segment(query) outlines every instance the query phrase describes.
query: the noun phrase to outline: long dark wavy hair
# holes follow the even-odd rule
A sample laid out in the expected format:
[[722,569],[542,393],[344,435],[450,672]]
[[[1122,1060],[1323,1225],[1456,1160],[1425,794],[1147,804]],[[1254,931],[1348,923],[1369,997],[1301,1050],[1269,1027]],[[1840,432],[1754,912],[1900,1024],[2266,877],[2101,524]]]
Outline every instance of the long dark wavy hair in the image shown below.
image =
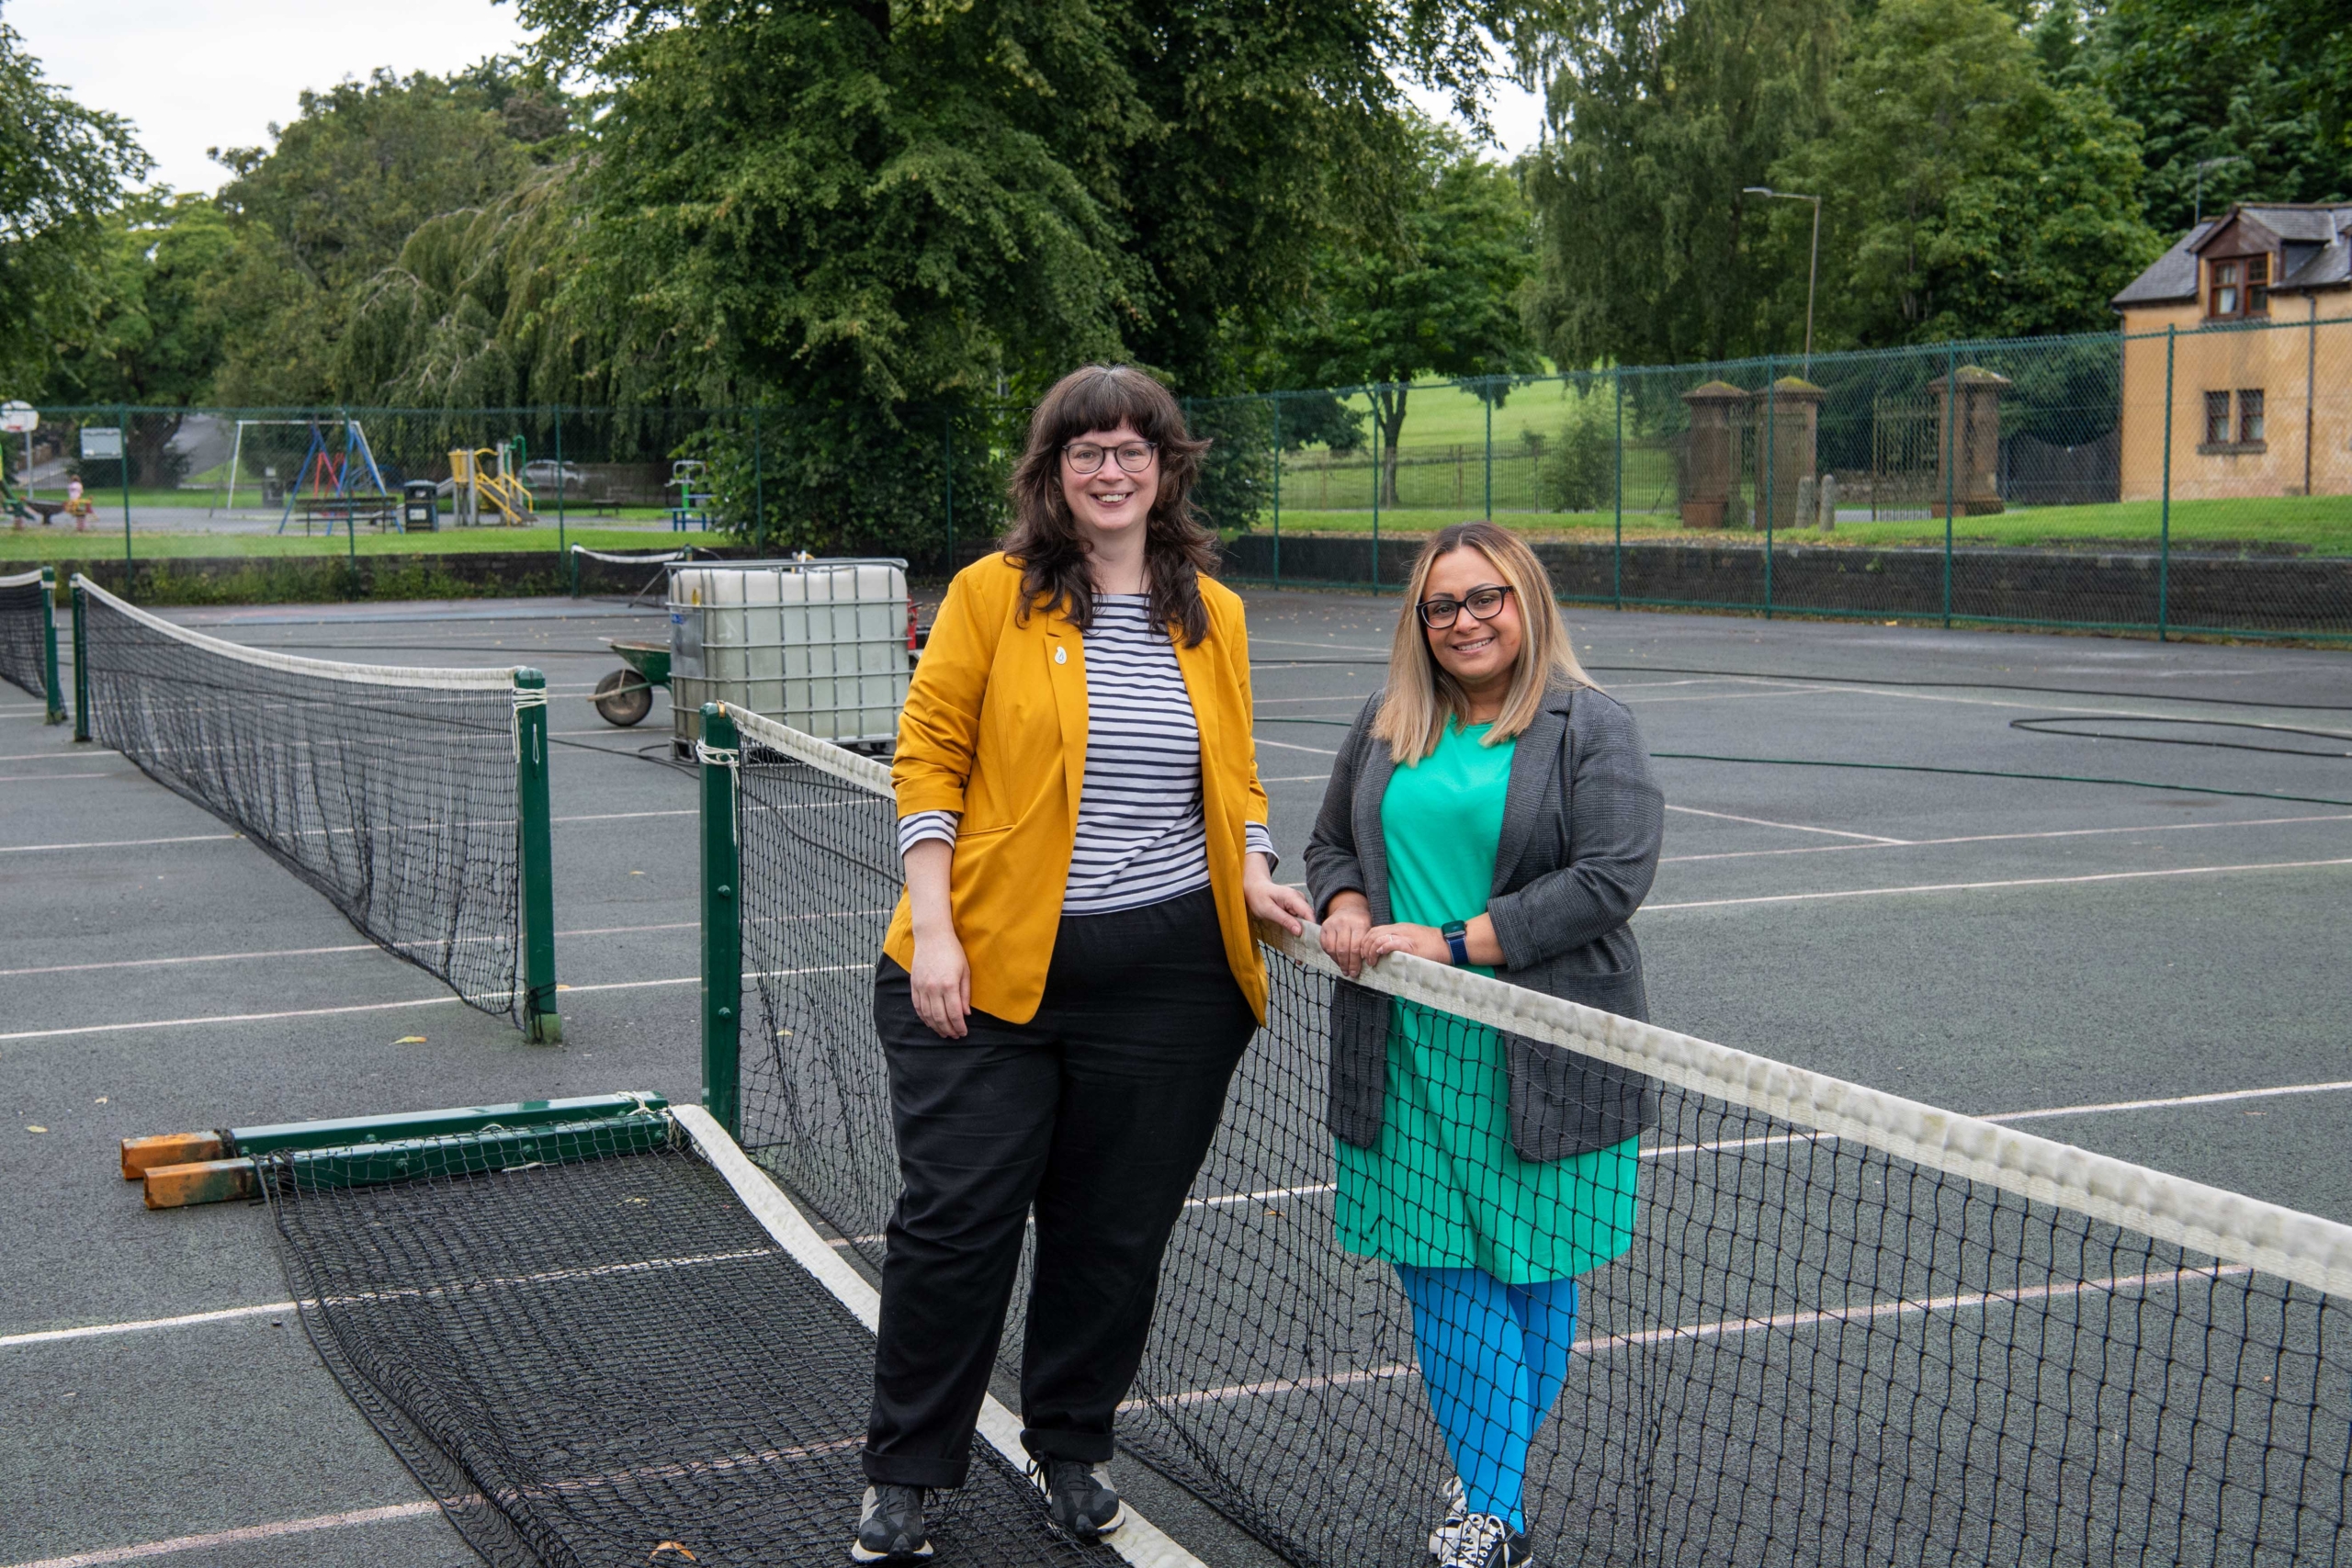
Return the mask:
[[1060,611],[1082,631],[1091,628],[1093,590],[1088,564],[1089,549],[1064,497],[1061,468],[1063,445],[1089,432],[1127,425],[1157,446],[1159,486],[1147,522],[1147,570],[1152,618],[1193,647],[1207,634],[1207,617],[1198,581],[1216,566],[1216,534],[1200,521],[1190,498],[1208,441],[1192,438],[1176,399],[1161,385],[1133,367],[1092,365],[1066,375],[1044,396],[1031,416],[1026,449],[1015,466],[1009,489],[1014,523],[1001,543],[1005,553],[1023,569],[1023,620],[1033,608]]

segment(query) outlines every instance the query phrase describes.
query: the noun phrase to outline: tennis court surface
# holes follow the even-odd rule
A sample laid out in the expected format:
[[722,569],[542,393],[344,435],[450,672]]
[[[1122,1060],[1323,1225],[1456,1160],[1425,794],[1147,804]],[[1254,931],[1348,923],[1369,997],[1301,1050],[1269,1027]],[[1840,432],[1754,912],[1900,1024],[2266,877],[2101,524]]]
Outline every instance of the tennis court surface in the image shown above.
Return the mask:
[[[2343,1148],[2352,1082],[2336,917],[2352,861],[2352,725],[2338,654],[1630,615],[1575,617],[1580,655],[1641,719],[1672,807],[1662,878],[1639,922],[1663,1027],[2342,1221],[2352,1216]],[[582,699],[612,662],[593,639],[649,628],[611,604],[190,613],[234,640],[366,662],[532,664],[548,671],[562,1047],[537,1046],[359,936],[326,899],[119,758],[75,750],[12,689],[0,701],[0,918],[21,1112],[0,1143],[23,1202],[0,1225],[14,1258],[0,1338],[19,1398],[0,1479],[0,1562],[466,1562],[473,1554],[322,1371],[289,1310],[263,1206],[147,1213],[109,1169],[115,1139],[143,1132],[636,1088],[690,1103],[698,1094],[697,782],[638,758],[668,715],[626,733],[599,726]],[[2112,1560],[2335,1561],[2344,1520],[2345,1325],[2315,1286],[1972,1179],[1922,1176],[1846,1128],[1835,1136],[1687,1088],[1672,1090],[1652,1170],[1664,1257],[1634,1254],[1642,1288],[1590,1283],[1589,1335],[1538,1483],[1549,1561],[1589,1540],[1596,1561]],[[1284,970],[1285,1027],[1252,1060],[1179,1255],[1133,1431],[1150,1454],[1250,1523],[1258,1540],[1125,1465],[1143,1511],[1205,1562],[1414,1560],[1435,1477],[1430,1432],[1376,1275],[1346,1275],[1317,1232],[1314,975]],[[1253,593],[1260,729],[1278,844],[1296,857],[1343,721],[1376,684],[1393,601]],[[743,1143],[807,1198],[854,1260],[888,1162],[811,1092],[752,1048],[769,1018],[854,1011],[854,973],[762,953],[756,908],[747,923]],[[831,878],[763,876],[747,830],[746,895],[808,897],[845,944],[881,897],[872,854]],[[616,1341],[579,1426],[609,1434],[683,1384]],[[754,1233],[598,1242],[611,1262],[763,1251]],[[632,1208],[616,1160],[586,1186],[544,1180],[567,1206]],[[1283,1355],[1243,1344],[1251,1312],[1300,1313]],[[844,1381],[778,1342],[803,1395]],[[615,1292],[570,1290],[545,1298],[572,1325]],[[833,969],[831,992],[759,978],[785,968]],[[792,1317],[789,1283],[738,1291]],[[789,783],[753,755],[743,796]],[[768,818],[883,817],[870,805]],[[1772,1429],[1758,1410],[1825,1413]],[[593,1254],[523,1271],[595,1270]]]

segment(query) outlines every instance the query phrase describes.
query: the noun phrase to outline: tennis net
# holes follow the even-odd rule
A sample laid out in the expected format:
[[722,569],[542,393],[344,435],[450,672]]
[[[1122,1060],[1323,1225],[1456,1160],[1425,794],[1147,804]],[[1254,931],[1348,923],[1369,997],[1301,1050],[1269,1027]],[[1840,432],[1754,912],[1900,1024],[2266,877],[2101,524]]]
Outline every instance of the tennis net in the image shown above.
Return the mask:
[[532,670],[406,668],[339,663],[285,655],[206,636],[144,612],[77,575],[75,644],[89,737],[120,750],[151,777],[234,825],[334,904],[364,935],[447,983],[469,1006],[514,1018],[537,1038],[556,1035],[543,680]]
[[0,679],[5,679],[43,701],[52,721],[62,712],[57,687],[54,636],[51,593],[53,587],[42,570],[0,577]]
[[[1590,1258],[1564,1387],[1526,1458],[1525,1507],[1534,1556],[1544,1563],[2335,1563],[2352,1557],[2352,1228],[1407,956],[1365,979],[1396,1001],[1398,1049],[1439,1059],[1495,1060],[1503,1031],[1555,1067],[1566,1054],[1649,1081],[1657,1116],[1632,1159],[1628,1200],[1537,1244]],[[1418,1563],[1453,1465],[1417,1369],[1411,1312],[1394,1270],[1340,1244],[1380,1200],[1325,1130],[1334,971],[1308,940],[1268,937],[1271,1016],[1237,1074],[1225,1120],[1166,1258],[1152,1339],[1120,1427],[1123,1444],[1296,1564]],[[706,801],[731,800],[740,863],[741,974],[757,998],[719,1025],[741,1033],[736,1090],[742,1145],[873,1264],[897,1190],[885,1066],[871,1018],[872,968],[900,880],[887,769],[732,708],[741,749],[705,751]],[[1022,1342],[1017,1291],[1007,1358]]]

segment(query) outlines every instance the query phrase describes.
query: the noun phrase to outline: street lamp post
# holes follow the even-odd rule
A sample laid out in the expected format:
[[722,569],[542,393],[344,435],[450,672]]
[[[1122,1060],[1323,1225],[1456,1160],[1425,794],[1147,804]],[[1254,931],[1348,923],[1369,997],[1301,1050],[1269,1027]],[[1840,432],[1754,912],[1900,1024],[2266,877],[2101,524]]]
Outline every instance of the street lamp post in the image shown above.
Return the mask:
[[2233,163],[2250,161],[2242,155],[2225,155],[2200,161],[2195,166],[2196,179],[2192,227],[2201,222],[2201,186],[2203,175],[2206,170]]
[[1813,204],[1811,255],[1809,263],[1807,311],[1804,355],[1804,376],[1810,380],[1810,358],[1813,345],[1815,297],[1817,278],[1819,228],[1822,198],[1818,196],[1778,192],[1770,186],[1745,186],[1742,194],[1755,194],[1770,198],[1806,200]]

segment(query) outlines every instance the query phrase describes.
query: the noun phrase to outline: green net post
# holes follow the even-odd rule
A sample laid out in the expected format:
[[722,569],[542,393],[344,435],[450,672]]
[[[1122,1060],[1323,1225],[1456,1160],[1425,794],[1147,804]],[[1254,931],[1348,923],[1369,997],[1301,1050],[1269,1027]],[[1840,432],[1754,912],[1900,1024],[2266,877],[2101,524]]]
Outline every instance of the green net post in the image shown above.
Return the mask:
[[77,572],[72,585],[73,607],[73,638],[74,660],[74,739],[77,742],[91,741],[87,646],[83,583]]
[[943,418],[943,464],[944,490],[945,574],[951,580],[956,573],[954,499],[954,468],[953,412],[951,409]]
[[[559,536],[559,551],[568,557],[567,519],[567,500],[561,430],[563,410],[561,405],[557,405],[552,412],[552,457],[554,460]],[[578,597],[576,559],[573,563],[573,578],[572,597]]]
[[1764,390],[1766,412],[1761,495],[1766,536],[1763,567],[1763,613],[1766,619],[1772,619],[1774,596],[1773,574],[1775,479],[1774,467],[1775,415],[1778,398],[1773,357],[1768,354],[1765,360]]
[[1371,406],[1372,443],[1371,586],[1376,592],[1380,581],[1380,518],[1385,476],[1382,466],[1381,404],[1377,388],[1367,389]]
[[1493,516],[1493,423],[1495,378],[1487,378],[1482,389],[1482,401],[1484,412],[1483,491],[1484,494],[1484,518],[1491,523]]
[[119,448],[118,465],[120,477],[125,550],[125,580],[123,592],[127,598],[135,592],[135,559],[133,555],[128,407],[119,408],[117,427]]
[[524,1000],[522,1020],[527,1035],[534,1043],[559,1043],[563,1037],[557,999],[551,855],[551,812],[548,782],[548,750],[545,676],[537,670],[520,668],[514,676],[517,776],[518,862],[521,883]]
[[737,767],[740,741],[736,725],[721,705],[711,702],[701,708],[702,738],[696,749],[701,766],[702,1003],[703,1105],[732,1136],[740,1132],[740,1016],[742,996],[742,942],[741,907],[741,852],[737,823]]
[[42,647],[46,724],[62,723],[66,716],[61,687],[55,620],[56,576],[54,567],[44,566],[40,569]]
[[566,551],[570,575],[570,596],[575,599],[580,598],[579,564],[578,547],[570,547]]
[[2168,592],[2170,482],[2172,463],[2177,324],[2167,324],[2160,515],[2157,630],[2160,643],[2168,639]]

